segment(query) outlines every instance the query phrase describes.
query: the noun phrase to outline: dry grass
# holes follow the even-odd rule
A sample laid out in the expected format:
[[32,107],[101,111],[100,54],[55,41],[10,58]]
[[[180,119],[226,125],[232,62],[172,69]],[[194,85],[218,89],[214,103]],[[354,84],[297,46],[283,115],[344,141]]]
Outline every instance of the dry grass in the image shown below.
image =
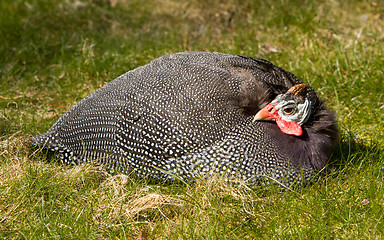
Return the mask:
[[[62,0],[58,1],[38,0],[28,1],[0,1],[0,104],[0,238],[9,239],[213,239],[382,239],[384,234],[384,171],[383,167],[384,99],[384,47],[384,7],[381,1],[310,1],[300,2],[280,0],[261,2],[255,1],[225,0],[193,1]],[[295,74],[312,85],[331,108],[336,111],[341,133],[341,140],[335,148],[332,159],[339,163],[337,171],[304,188],[289,189],[281,186],[248,186],[243,183],[216,178],[202,178],[192,183],[167,183],[136,179],[126,175],[112,175],[92,165],[62,166],[54,157],[29,148],[29,138],[48,129],[54,121],[79,100],[121,74],[165,54],[189,50],[217,51],[265,58]],[[66,107],[61,110],[55,104]]]

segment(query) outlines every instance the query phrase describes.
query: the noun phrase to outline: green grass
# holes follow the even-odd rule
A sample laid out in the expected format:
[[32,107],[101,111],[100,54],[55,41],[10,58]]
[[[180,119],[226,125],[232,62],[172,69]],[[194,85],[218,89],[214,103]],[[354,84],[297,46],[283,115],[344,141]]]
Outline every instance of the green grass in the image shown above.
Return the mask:
[[[384,140],[384,6],[382,1],[288,1],[284,0],[262,1],[216,0],[200,1],[150,0],[85,0],[81,1],[65,0],[4,0],[0,4],[0,237],[10,239],[135,239],[139,236],[147,239],[384,239]],[[56,160],[28,147],[28,138],[45,131],[71,106],[98,88],[121,74],[166,54],[189,50],[214,51],[265,58],[310,83],[337,114],[341,138],[333,152],[333,161],[337,162],[338,170],[303,188],[281,190],[279,186],[257,187],[252,188],[220,179],[201,179],[194,183],[180,184],[155,183],[131,178],[123,175],[111,175],[93,166],[86,165],[75,167],[61,166]],[[51,104],[61,105],[63,109]]]

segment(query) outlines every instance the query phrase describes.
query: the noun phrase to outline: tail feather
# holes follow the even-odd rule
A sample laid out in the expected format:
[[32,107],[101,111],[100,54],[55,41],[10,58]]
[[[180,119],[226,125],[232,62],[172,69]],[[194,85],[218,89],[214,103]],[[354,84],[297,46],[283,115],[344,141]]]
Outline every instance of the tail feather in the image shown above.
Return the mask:
[[38,135],[31,138],[30,142],[32,146],[34,146],[38,148],[45,149],[50,149],[49,138],[47,135],[47,133],[43,133],[43,134]]
[[73,152],[69,149],[63,145],[58,142],[49,132],[48,132],[32,137],[30,141],[31,145],[40,149],[44,150],[48,150],[54,152],[58,158],[60,158],[62,163],[67,165],[72,164],[78,164],[82,162],[82,158],[81,160],[79,156],[74,156]]

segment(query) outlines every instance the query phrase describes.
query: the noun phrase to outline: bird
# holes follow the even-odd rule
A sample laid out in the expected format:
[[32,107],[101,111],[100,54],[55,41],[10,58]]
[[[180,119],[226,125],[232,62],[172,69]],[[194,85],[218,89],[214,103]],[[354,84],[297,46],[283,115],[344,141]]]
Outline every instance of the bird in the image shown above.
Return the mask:
[[338,131],[334,112],[326,108],[325,104],[309,84],[303,82],[293,74],[263,59],[215,52],[181,52],[163,56],[118,77],[84,98],[59,118],[46,133],[32,137],[32,145],[55,153],[62,163],[76,165],[87,162],[101,166],[109,171],[145,178],[188,181],[203,176],[207,177],[216,175],[247,182],[252,185],[262,182],[277,181],[287,184],[312,180],[329,165],[332,146],[338,138]]

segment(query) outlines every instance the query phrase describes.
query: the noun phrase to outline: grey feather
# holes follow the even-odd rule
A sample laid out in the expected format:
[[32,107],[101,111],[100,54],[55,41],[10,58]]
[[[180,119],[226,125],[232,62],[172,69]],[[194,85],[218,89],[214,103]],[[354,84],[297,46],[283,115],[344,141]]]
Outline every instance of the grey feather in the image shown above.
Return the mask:
[[[302,179],[308,179],[327,164],[329,157],[329,149],[337,134],[336,126],[332,113],[324,108],[313,89],[309,88],[308,96],[315,102],[317,109],[304,129],[305,134],[302,138],[281,133],[274,122],[252,122],[253,115],[278,95],[286,91],[292,86],[301,82],[298,78],[265,60],[247,57],[217,53],[188,52],[164,56],[146,65],[126,73],[94,92],[74,106],[66,113],[45,133],[32,138],[33,144],[56,152],[64,164],[78,164],[86,161],[100,164],[111,170],[142,177],[191,179],[204,174],[223,174],[253,182],[266,176],[289,183]],[[326,125],[322,125],[322,119],[326,119]]]

